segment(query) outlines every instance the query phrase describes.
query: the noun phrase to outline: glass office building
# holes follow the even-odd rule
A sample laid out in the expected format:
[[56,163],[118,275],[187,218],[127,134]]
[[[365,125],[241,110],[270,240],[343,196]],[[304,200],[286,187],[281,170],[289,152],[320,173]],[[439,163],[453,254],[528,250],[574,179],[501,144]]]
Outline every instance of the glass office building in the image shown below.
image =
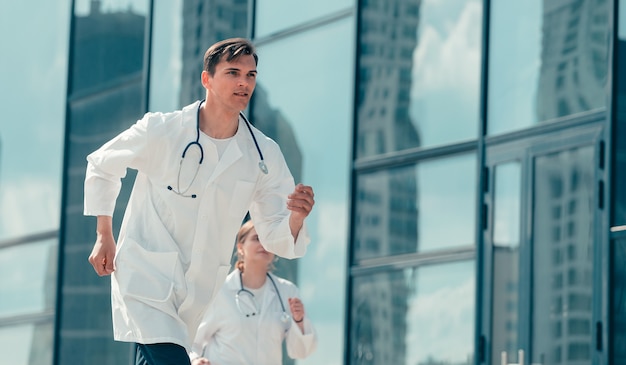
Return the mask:
[[[81,215],[86,155],[150,111],[171,111],[204,97],[199,78],[205,49],[219,39],[236,36],[252,38],[259,50],[258,84],[248,112],[251,122],[279,143],[296,180],[315,187],[316,206],[308,221],[313,241],[304,259],[278,261],[277,272],[295,282],[320,338],[317,351],[305,360],[284,359],[286,364],[371,364],[452,365],[509,364],[626,364],[626,0],[589,0],[170,0],[34,0],[0,3],[0,92],[0,298],[0,362],[10,364],[133,364],[134,345],[112,341],[110,278],[97,276],[87,261],[95,240],[95,218]],[[114,225],[117,232],[135,174],[129,170],[115,208]]]

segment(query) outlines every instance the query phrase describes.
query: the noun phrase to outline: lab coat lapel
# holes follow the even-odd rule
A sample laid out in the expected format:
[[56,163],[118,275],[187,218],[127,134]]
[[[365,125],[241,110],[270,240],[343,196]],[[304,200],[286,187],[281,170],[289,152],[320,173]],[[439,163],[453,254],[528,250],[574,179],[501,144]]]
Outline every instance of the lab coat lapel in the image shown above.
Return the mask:
[[246,148],[245,147],[245,122],[242,121],[240,116],[238,123],[238,128],[231,142],[227,147],[212,174],[208,182],[210,184],[215,180],[227,169],[243,156],[242,147]]
[[215,181],[221,174],[243,156],[236,137],[228,145],[212,174],[208,181],[209,184]]

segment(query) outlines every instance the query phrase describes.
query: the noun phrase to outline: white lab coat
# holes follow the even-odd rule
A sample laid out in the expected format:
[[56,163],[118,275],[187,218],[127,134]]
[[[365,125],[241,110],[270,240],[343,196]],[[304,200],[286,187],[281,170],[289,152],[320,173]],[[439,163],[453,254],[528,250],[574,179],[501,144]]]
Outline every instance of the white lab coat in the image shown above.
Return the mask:
[[[317,337],[313,325],[305,315],[304,322],[304,335],[292,318],[286,331],[283,322],[281,322],[282,308],[274,288],[270,281],[266,280],[262,303],[258,303],[259,311],[255,316],[247,317],[239,311],[235,299],[237,293],[241,288],[240,271],[236,269],[227,277],[226,282],[207,311],[199,328],[189,358],[205,357],[214,365],[273,365],[282,364],[282,340],[286,341],[288,355],[295,359],[308,357],[317,347]],[[289,281],[271,274],[279,291],[286,311],[291,316],[288,299],[300,296],[296,286]]]
[[[174,113],[149,113],[128,129],[89,155],[85,182],[84,215],[113,215],[116,201],[127,167],[138,171],[121,227],[116,249],[115,270],[111,277],[114,338],[120,341],[144,343],[172,342],[189,349],[204,311],[230,270],[230,261],[237,232],[248,209],[261,241],[267,250],[286,258],[302,257],[310,240],[304,226],[295,244],[289,228],[289,211],[286,207],[287,195],[294,190],[294,182],[278,145],[252,127],[270,173],[264,175],[257,166],[260,158],[248,129],[240,117],[238,130],[219,159],[216,148],[207,135],[200,133],[200,142],[204,151],[204,161],[199,165],[199,148],[189,148],[181,168],[181,156],[186,145],[196,139],[198,101]],[[186,194],[196,194],[197,198],[182,197],[169,190],[168,185],[183,191],[193,181]],[[195,181],[192,176],[197,169]]]

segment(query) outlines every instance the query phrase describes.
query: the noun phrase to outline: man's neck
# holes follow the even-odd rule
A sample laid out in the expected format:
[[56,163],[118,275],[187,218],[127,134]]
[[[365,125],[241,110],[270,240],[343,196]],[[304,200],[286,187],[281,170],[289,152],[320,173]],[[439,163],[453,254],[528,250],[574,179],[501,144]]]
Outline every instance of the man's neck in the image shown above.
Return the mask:
[[213,138],[220,139],[229,138],[235,135],[238,127],[239,112],[225,110],[214,105],[210,105],[205,102],[201,105],[200,115],[199,118],[200,130],[207,135]]

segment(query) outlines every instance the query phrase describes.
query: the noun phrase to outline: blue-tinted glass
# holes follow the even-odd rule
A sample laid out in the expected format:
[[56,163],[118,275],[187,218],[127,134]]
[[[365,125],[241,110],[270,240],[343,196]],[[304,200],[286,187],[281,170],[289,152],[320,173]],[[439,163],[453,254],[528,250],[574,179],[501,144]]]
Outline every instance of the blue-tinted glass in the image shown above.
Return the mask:
[[[183,35],[182,18],[183,0],[172,0],[154,2],[153,14],[152,51],[151,56],[150,75],[149,110],[165,112],[180,109],[181,83],[183,76],[181,68],[183,60]],[[202,65],[202,55],[198,55],[188,62],[195,62],[196,66]],[[200,84],[200,76],[198,72],[195,81]]]
[[326,364],[341,363],[343,358],[343,345],[345,296],[347,239],[348,233],[350,150],[354,47],[353,42],[355,18],[350,17],[259,47],[259,72],[251,116],[251,121],[280,145],[295,180],[314,187],[316,204],[312,214],[307,219],[307,225],[313,241],[305,257],[299,260],[279,260],[280,271],[292,273],[289,277],[299,276],[297,281],[307,313],[311,315],[318,333],[318,350],[305,360],[297,363]]
[[[203,68],[203,57],[208,47],[217,41],[233,37],[249,37],[248,21],[250,5],[249,0],[191,1],[176,0],[170,4],[165,2],[154,1],[156,27],[153,36],[153,62],[154,72],[164,68],[166,73],[162,75],[152,73],[151,90],[155,90],[160,97],[169,91],[161,89],[171,85],[175,88],[180,84],[180,95],[176,102],[185,105],[204,97],[206,91],[201,84],[200,79]],[[175,18],[172,22],[172,14],[181,14],[179,19]],[[151,102],[151,108],[157,108],[161,107]],[[172,33],[166,33],[171,29]],[[168,103],[162,106],[167,107]]]
[[62,167],[68,58],[68,45],[71,1],[54,1],[40,0],[4,3],[0,12],[0,43],[2,47],[2,66],[0,70],[0,89],[2,97],[0,105],[4,115],[0,119],[0,240],[43,231],[58,229],[60,220],[61,172]]
[[57,242],[52,240],[40,242],[23,244],[0,249],[0,317],[41,313],[52,310],[54,306],[56,295],[57,261]]
[[350,337],[351,335],[350,364],[472,364],[474,344],[473,335],[474,325],[475,269],[473,261],[469,261],[432,266],[427,266],[354,277],[352,293]]
[[566,2],[537,0],[519,1],[495,0],[490,2],[489,59],[487,129],[489,134],[497,134],[529,127],[547,121],[607,106],[606,88],[608,66],[609,24],[610,1],[598,0],[585,0]]
[[[619,0],[618,5],[618,35],[615,53],[617,58],[615,69],[616,109],[616,121],[614,125],[613,135],[614,147],[615,151],[613,155],[615,168],[613,171],[614,177],[613,186],[620,187],[626,186],[626,169],[620,167],[626,166],[626,1]],[[613,189],[613,216],[611,222],[611,226],[621,226],[626,225],[626,189],[621,188]]]
[[[67,119],[68,123],[66,186],[66,205],[63,212],[65,216],[63,229],[64,235],[61,284],[64,295],[59,312],[57,347],[59,363],[68,364],[113,364],[128,363],[133,345],[113,342],[111,326],[110,278],[98,278],[87,261],[95,240],[95,218],[83,216],[83,190],[86,156],[141,117],[147,109],[145,70],[146,56],[145,47],[149,0],[106,0],[102,1],[76,0],[74,4],[70,78],[69,102]],[[134,173],[129,173],[116,203],[113,228],[116,236],[134,177]]]
[[[556,364],[563,362],[569,364],[579,363],[591,364],[594,344],[594,333],[592,303],[594,288],[593,282],[594,244],[593,232],[595,183],[594,160],[594,150],[592,146],[585,146],[539,157],[535,159],[534,176],[532,275],[534,279],[532,287],[532,354],[530,363]],[[551,234],[556,226],[563,232],[559,237]],[[553,213],[555,208],[560,208],[561,214],[557,217]]]
[[506,363],[515,363],[518,359],[518,351],[520,347],[518,334],[519,316],[520,309],[518,292],[520,277],[520,252],[521,174],[521,165],[518,161],[505,163],[495,166],[494,173],[494,185],[492,259],[493,265],[491,312],[491,328],[492,334],[491,353],[492,363],[498,363],[502,357],[506,356]]
[[255,22],[256,27],[255,32],[255,37],[263,37],[275,32],[323,17],[354,6],[356,0],[319,0],[313,1],[295,0],[257,0],[255,12],[256,17]]
[[476,138],[478,133],[481,57],[482,0],[441,1],[429,0],[391,0],[387,1],[363,1],[361,12],[361,29],[359,34],[360,54],[358,96],[358,131],[356,143],[358,158],[419,147],[425,147]]
[[474,153],[442,159],[425,161],[419,164],[362,174],[357,177],[355,223],[354,233],[355,241],[353,247],[357,260],[409,253],[429,251],[474,244],[475,220],[475,203],[476,159]]
[[611,359],[613,364],[622,364],[626,363],[626,238],[621,238],[613,241],[612,264],[611,281],[613,286],[612,290],[613,294],[611,297],[612,330],[611,337]]
[[513,247],[519,246],[520,236],[521,182],[521,164],[518,162],[508,162],[495,167],[494,191],[493,238],[493,243],[498,246]]
[[2,363],[14,365],[31,365],[35,364],[44,365],[48,365],[52,364],[53,343],[53,324],[51,320],[46,322],[34,324],[27,324],[5,327],[0,327],[0,352],[2,355]]

